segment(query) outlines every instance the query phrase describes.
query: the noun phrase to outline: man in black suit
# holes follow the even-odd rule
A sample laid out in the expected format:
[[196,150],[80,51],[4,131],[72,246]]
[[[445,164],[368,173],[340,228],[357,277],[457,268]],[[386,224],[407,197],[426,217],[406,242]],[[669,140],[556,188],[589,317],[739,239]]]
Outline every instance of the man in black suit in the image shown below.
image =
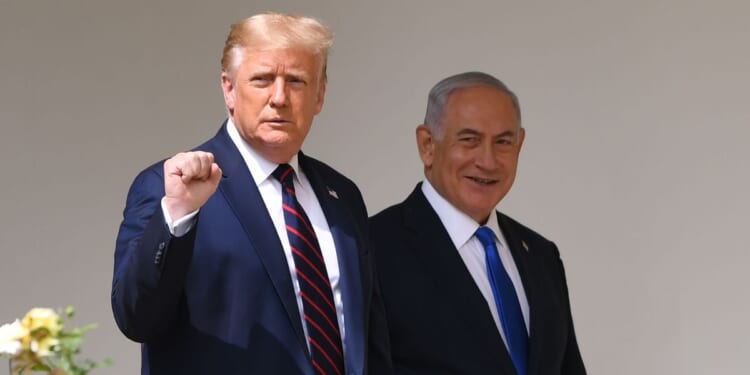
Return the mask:
[[347,177],[299,151],[316,115],[322,110],[326,86],[326,62],[333,35],[314,18],[268,13],[247,18],[231,27],[222,58],[221,86],[229,116],[215,136],[190,152],[180,153],[139,173],[130,190],[116,245],[112,297],[113,312],[119,328],[129,338],[142,344],[142,374],[271,374],[299,375],[388,373],[388,347],[382,304],[375,280],[365,206],[358,188]]
[[499,79],[483,73],[469,72],[446,78],[433,87],[429,95],[425,123],[417,127],[416,138],[426,177],[403,202],[386,209],[370,219],[391,342],[393,364],[397,374],[517,374],[521,375],[586,374],[575,336],[563,267],[555,244],[495,209],[514,183],[519,154],[525,137],[517,97]]

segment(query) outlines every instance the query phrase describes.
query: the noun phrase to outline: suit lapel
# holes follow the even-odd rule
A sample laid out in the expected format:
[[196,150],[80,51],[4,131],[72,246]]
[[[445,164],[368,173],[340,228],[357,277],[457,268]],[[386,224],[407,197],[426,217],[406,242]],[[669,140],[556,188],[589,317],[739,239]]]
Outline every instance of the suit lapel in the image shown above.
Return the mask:
[[364,371],[365,342],[364,313],[363,309],[364,299],[360,269],[359,249],[367,248],[357,242],[361,235],[357,233],[353,219],[346,204],[346,197],[339,197],[340,193],[332,189],[329,182],[325,180],[314,166],[310,159],[300,152],[298,158],[300,165],[313,188],[328,223],[335,245],[339,267],[339,286],[341,290],[345,320],[345,356],[347,369],[355,370],[356,374]]
[[505,237],[520,275],[529,306],[529,321],[530,327],[528,375],[538,374],[539,368],[538,364],[543,360],[544,331],[547,329],[543,326],[546,319],[540,318],[544,311],[539,301],[546,296],[540,296],[539,278],[543,276],[537,268],[534,259],[533,249],[529,247],[525,240],[518,231],[518,226],[502,213],[497,213],[501,229]]
[[222,167],[223,177],[219,185],[219,189],[241,223],[253,248],[263,264],[274,287],[286,311],[289,322],[293,328],[300,343],[307,353],[307,347],[287,263],[281,243],[277,236],[275,228],[257,187],[241,155],[229,137],[226,130],[224,125],[210,146],[216,161]]
[[451,301],[451,307],[467,329],[467,336],[477,343],[477,347],[498,351],[498,359],[506,374],[516,374],[510,357],[485,300],[459,254],[441,221],[421,191],[420,183],[405,202],[405,224],[413,234],[409,239],[409,246],[424,266],[424,272],[430,276],[435,284],[435,293]]

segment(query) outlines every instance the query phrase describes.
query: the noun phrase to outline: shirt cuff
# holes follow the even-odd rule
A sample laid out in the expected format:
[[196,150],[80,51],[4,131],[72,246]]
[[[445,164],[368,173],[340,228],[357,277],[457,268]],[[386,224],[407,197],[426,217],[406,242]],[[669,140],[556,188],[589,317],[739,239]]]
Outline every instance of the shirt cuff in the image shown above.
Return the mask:
[[165,197],[163,197],[161,201],[161,207],[164,218],[170,232],[170,234],[176,237],[181,237],[188,233],[192,228],[196,220],[195,218],[199,210],[196,210],[174,221],[171,218],[167,209],[165,201]]

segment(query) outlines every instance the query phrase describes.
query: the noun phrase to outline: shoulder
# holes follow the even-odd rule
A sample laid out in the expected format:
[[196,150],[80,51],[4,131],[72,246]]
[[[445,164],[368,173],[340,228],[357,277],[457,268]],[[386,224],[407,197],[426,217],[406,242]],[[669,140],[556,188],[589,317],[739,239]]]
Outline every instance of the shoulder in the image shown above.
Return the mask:
[[498,211],[498,217],[501,228],[505,234],[510,234],[512,237],[517,238],[521,241],[538,250],[543,250],[543,253],[553,256],[556,258],[559,257],[559,252],[555,243],[551,240],[545,237],[536,231],[523,224],[522,224],[513,218]]
[[395,204],[382,210],[376,214],[369,218],[370,224],[373,229],[380,228],[386,226],[392,226],[402,222],[404,214],[405,206],[405,202],[400,202],[402,203]]
[[442,227],[438,217],[432,209],[421,191],[421,183],[419,183],[407,197],[401,202],[390,206],[384,209],[370,218],[370,227],[373,234],[385,234],[402,233],[404,236],[408,232],[414,233],[425,230],[429,231],[441,229]]
[[[161,185],[163,185],[163,170],[164,162],[170,157],[167,157],[150,165],[139,172],[134,179],[131,188],[132,188],[144,185],[149,185],[157,181]],[[221,147],[222,138],[228,138],[225,133],[227,133],[222,126],[217,134],[199,145],[191,149],[191,151],[205,151],[214,152],[217,148]]]
[[365,226],[367,217],[367,209],[360,190],[353,181],[327,164],[315,158],[299,153],[299,159],[300,165],[311,184],[319,189],[326,189],[331,197],[347,206],[348,210],[353,213],[358,220],[362,220],[360,224]]
[[142,190],[144,189],[149,190],[163,188],[163,166],[165,159],[163,159],[147,167],[139,172],[134,179],[129,190],[131,194],[138,190]]
[[412,191],[402,202],[389,206],[370,218],[370,225],[373,230],[379,230],[386,229],[391,230],[395,227],[406,228],[408,227],[413,229],[417,222],[422,226],[429,225],[426,223],[437,223],[439,219],[432,209],[421,190],[421,183],[418,183]]
[[320,181],[324,183],[329,190],[335,191],[338,196],[344,195],[344,199],[347,197],[355,197],[362,201],[362,196],[360,191],[356,184],[350,179],[329,165],[315,158],[300,153],[299,159],[304,171],[310,179],[309,174],[314,174],[320,177]]
[[542,235],[534,230],[523,224],[522,224],[513,218],[503,213],[497,212],[501,227],[502,226],[505,226],[509,227],[525,237],[536,241],[545,242],[552,242],[546,238]]
[[300,154],[299,158],[302,163],[308,168],[318,174],[322,177],[327,180],[331,180],[340,181],[340,183],[348,184],[356,186],[353,181],[327,164],[317,159],[307,155]]

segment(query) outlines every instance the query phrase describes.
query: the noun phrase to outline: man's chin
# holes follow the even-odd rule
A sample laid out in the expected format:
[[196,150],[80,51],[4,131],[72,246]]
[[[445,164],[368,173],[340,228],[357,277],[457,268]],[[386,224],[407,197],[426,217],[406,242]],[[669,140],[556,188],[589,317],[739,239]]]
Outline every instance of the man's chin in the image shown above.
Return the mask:
[[275,137],[264,139],[254,148],[268,160],[278,163],[287,163],[292,157],[298,153],[301,147],[300,143],[289,137]]

